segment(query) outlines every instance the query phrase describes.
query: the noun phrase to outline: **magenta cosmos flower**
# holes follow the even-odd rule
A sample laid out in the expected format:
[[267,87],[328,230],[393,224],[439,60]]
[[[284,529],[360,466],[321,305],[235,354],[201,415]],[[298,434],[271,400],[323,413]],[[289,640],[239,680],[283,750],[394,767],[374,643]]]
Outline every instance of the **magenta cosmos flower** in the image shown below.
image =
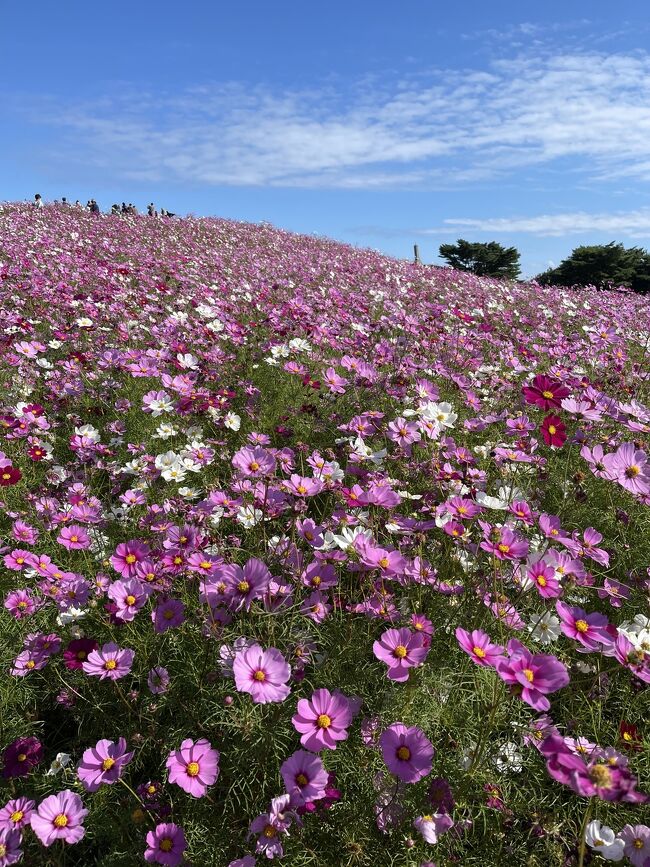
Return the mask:
[[79,842],[85,834],[83,821],[88,812],[79,796],[69,789],[47,797],[42,801],[31,818],[31,826],[36,835],[44,846],[48,847],[58,840],[71,844]]
[[624,443],[613,453],[606,455],[603,459],[603,463],[610,478],[614,479],[624,488],[634,494],[641,495],[650,493],[650,469],[645,452],[637,449],[633,443]]
[[373,643],[373,652],[376,658],[388,665],[387,677],[399,683],[408,680],[410,668],[422,664],[428,653],[428,649],[425,645],[424,636],[418,632],[414,632],[404,627],[399,629],[387,629],[378,640]]
[[531,385],[523,387],[522,391],[526,402],[537,406],[542,410],[547,411],[554,407],[560,407],[562,399],[569,396],[569,390],[559,382],[544,375],[538,375],[534,377]]
[[181,625],[185,620],[185,604],[180,600],[172,598],[166,598],[161,600],[151,613],[151,618],[154,625],[154,632],[161,633],[171,628],[176,628]]
[[98,646],[98,642],[89,638],[81,638],[70,641],[63,653],[64,665],[70,670],[81,670],[84,662],[92,651],[96,650]]
[[290,665],[276,648],[263,649],[260,645],[255,644],[237,653],[233,663],[233,672],[237,690],[241,692],[249,692],[254,703],[281,702],[290,694],[290,687],[286,684],[291,675]]
[[432,768],[432,761],[435,751],[429,740],[418,727],[408,727],[399,722],[392,725],[381,734],[379,741],[384,760],[389,770],[401,780],[408,783],[415,783],[430,773]]
[[138,564],[148,559],[150,552],[149,546],[144,543],[137,540],[131,540],[117,546],[115,554],[110,558],[110,562],[114,569],[125,578],[132,578],[136,576],[136,569]]
[[624,853],[634,867],[646,867],[650,859],[650,827],[643,825],[639,825],[633,826],[627,823],[621,831],[618,836],[624,842]]
[[235,611],[244,610],[249,611],[253,601],[263,597],[268,590],[271,579],[271,573],[265,564],[257,558],[250,558],[243,568],[235,564],[226,565],[222,568],[222,573],[226,587],[226,592],[229,598],[229,607]]
[[18,738],[3,751],[3,777],[8,778],[26,776],[42,760],[43,748],[39,740],[34,737]]
[[86,674],[104,679],[108,678],[114,680],[122,678],[130,672],[135,653],[130,649],[121,649],[114,643],[110,642],[102,646],[101,650],[97,649],[88,654],[87,660],[82,663],[83,670]]
[[99,740],[95,746],[84,751],[81,761],[77,769],[78,776],[86,790],[90,792],[96,792],[102,784],[114,784],[120,777],[124,766],[129,763],[133,756],[132,752],[126,752],[127,742],[122,736],[117,743],[106,739]]
[[545,417],[540,427],[541,432],[544,440],[547,445],[555,447],[561,447],[567,439],[566,432],[566,427],[560,418],[554,415],[550,415]]
[[146,836],[147,848],[144,853],[145,861],[170,867],[176,867],[183,861],[183,854],[188,845],[182,828],[174,823],[163,823],[157,825],[153,831],[149,831]]
[[260,447],[250,447],[246,446],[237,451],[232,458],[232,465],[245,476],[256,477],[273,474],[276,467],[276,460],[269,452]]
[[499,675],[523,701],[538,711],[548,711],[551,704],[545,696],[566,686],[570,680],[566,667],[553,655],[533,654],[517,640],[511,639],[507,647],[509,658],[501,657],[496,663],[496,670]]
[[570,749],[563,737],[552,734],[541,743],[539,750],[547,761],[547,769],[551,777],[561,783],[568,786],[577,794],[584,797],[597,797],[606,801],[637,803],[647,803],[650,799],[648,795],[636,791],[637,781],[627,767],[620,765],[612,765],[602,761],[596,754],[586,758]]
[[504,653],[504,649],[501,645],[493,644],[487,634],[481,630],[474,630],[470,633],[463,629],[458,627],[455,632],[456,637],[460,646],[470,657],[477,664],[486,667],[494,667],[499,659],[503,657]]
[[320,758],[303,750],[298,750],[282,764],[280,770],[287,792],[290,796],[292,806],[301,806],[308,802],[316,801],[323,797],[328,783],[329,776]]
[[180,749],[174,751],[167,757],[166,766],[169,771],[169,781],[176,784],[193,797],[197,798],[202,797],[206,794],[208,787],[214,784],[219,774],[219,752],[211,747],[210,743],[205,739],[200,739],[195,742],[190,739],[186,739],[182,743]]
[[575,640],[589,651],[600,651],[603,644],[610,644],[612,640],[607,631],[608,621],[607,616],[597,613],[588,614],[582,608],[569,606],[563,602],[557,601],[555,607],[561,622],[561,629],[566,636]]
[[337,742],[347,739],[348,735],[347,728],[351,723],[353,714],[348,698],[340,693],[331,694],[328,689],[318,689],[312,695],[311,699],[302,699],[298,701],[297,712],[292,718],[293,727],[302,735],[300,741],[303,747],[314,752],[318,752],[323,749],[336,749]]

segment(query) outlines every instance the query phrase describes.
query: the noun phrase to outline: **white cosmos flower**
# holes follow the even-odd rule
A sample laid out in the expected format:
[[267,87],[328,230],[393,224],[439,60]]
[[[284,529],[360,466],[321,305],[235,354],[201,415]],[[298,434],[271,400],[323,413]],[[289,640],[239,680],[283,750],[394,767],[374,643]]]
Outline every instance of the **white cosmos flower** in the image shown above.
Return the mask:
[[81,328],[87,328],[92,327],[93,323],[92,319],[88,317],[81,317],[76,320],[77,326]]
[[497,769],[501,771],[510,770],[517,773],[523,771],[523,755],[516,744],[512,742],[507,742],[501,746],[498,754],[494,757],[493,762]]
[[191,353],[177,353],[176,357],[179,364],[181,368],[186,369],[197,369],[199,365],[199,359]]
[[347,550],[353,546],[356,539],[361,536],[365,537],[369,542],[372,537],[372,532],[369,530],[364,530],[362,527],[356,526],[354,527],[344,527],[340,534],[332,534],[332,539],[337,546],[343,550]]
[[617,838],[613,830],[607,826],[603,825],[597,819],[589,823],[585,830],[585,841],[588,846],[596,851],[605,859],[611,861],[618,861],[622,860],[624,853],[624,842]]
[[172,412],[174,408],[173,403],[169,395],[166,395],[162,398],[153,400],[147,405],[151,411],[151,414],[154,418],[158,417],[163,413],[168,412],[166,413]]
[[55,760],[53,760],[49,769],[45,775],[48,776],[54,776],[70,763],[71,759],[71,755],[61,752],[56,755]]
[[179,460],[170,466],[162,470],[161,475],[166,481],[181,482],[185,480],[187,473],[187,468]]
[[156,438],[167,439],[177,434],[177,430],[172,424],[168,423],[161,423],[158,427],[154,436]]
[[98,443],[101,437],[99,431],[93,426],[89,424],[85,424],[74,429],[76,434],[89,440],[94,443]]
[[532,621],[527,627],[533,639],[544,645],[550,644],[558,639],[560,634],[560,620],[549,611],[546,611],[542,616]]
[[235,431],[239,431],[241,424],[241,420],[240,416],[233,412],[228,412],[224,419],[224,426],[229,429]]
[[172,450],[170,450],[165,453],[157,455],[155,459],[155,467],[160,470],[165,470],[171,468],[178,460],[178,454]]
[[83,618],[88,614],[87,610],[79,609],[80,608],[70,607],[65,610],[60,612],[56,620],[58,626],[66,626],[74,623]]
[[436,402],[429,401],[420,406],[419,412],[422,417],[428,420],[435,422],[440,427],[449,428],[453,428],[458,416],[454,411],[452,405],[447,402],[436,403]]
[[263,514],[261,510],[256,509],[250,505],[238,508],[238,512],[235,518],[241,525],[248,529],[251,528],[259,523],[263,520]]

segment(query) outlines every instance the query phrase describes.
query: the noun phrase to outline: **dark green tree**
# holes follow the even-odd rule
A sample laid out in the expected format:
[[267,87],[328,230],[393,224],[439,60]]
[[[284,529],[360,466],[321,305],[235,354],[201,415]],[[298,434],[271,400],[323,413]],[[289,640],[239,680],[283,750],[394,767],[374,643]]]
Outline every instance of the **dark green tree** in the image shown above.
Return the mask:
[[591,284],[604,289],[626,286],[640,293],[650,293],[650,253],[639,247],[626,248],[620,243],[611,242],[605,245],[579,246],[558,266],[539,275],[536,280],[543,285],[583,286]]
[[439,249],[439,256],[446,260],[450,266],[458,270],[471,272],[479,276],[486,276],[496,278],[516,280],[520,272],[520,254],[515,247],[506,248],[496,242],[474,243],[459,238],[456,244],[442,244]]

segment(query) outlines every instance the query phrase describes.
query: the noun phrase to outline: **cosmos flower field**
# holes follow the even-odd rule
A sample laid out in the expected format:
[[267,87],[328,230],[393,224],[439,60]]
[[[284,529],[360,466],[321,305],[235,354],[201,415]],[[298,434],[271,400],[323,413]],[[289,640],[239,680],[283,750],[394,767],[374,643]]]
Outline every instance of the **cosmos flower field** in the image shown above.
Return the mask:
[[0,865],[203,865],[250,867],[276,859],[290,867],[372,865],[376,867],[625,864],[650,866],[650,509],[650,303],[640,295],[498,282],[408,263],[325,240],[227,220],[97,216],[71,208],[6,205],[0,212],[0,529]]

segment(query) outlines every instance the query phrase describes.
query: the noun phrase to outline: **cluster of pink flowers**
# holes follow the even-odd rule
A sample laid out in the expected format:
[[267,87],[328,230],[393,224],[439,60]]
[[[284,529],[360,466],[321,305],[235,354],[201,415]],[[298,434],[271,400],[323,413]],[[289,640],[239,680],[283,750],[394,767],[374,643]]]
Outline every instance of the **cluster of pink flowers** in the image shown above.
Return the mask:
[[[501,284],[446,270],[426,269],[318,239],[218,220],[97,220],[61,207],[36,211],[10,205],[0,212],[0,282],[5,289],[1,333],[6,386],[0,411],[4,644],[16,696],[2,751],[2,776],[17,788],[0,812],[0,866],[38,857],[36,847],[93,842],[101,812],[131,798],[139,856],[168,867],[211,858],[243,867],[284,855],[327,814],[330,828],[338,823],[337,803],[363,789],[380,832],[399,830],[420,858],[439,845],[442,859],[462,863],[475,817],[473,794],[457,810],[450,788],[472,792],[476,773],[515,774],[525,763],[539,786],[563,783],[570,796],[615,802],[623,811],[645,802],[641,700],[650,681],[650,622],[645,601],[650,585],[644,529],[650,504],[650,409],[642,403],[641,335],[649,330],[646,305],[636,297],[591,292],[586,314],[568,289]],[[589,847],[643,867],[650,856],[646,826],[628,823],[620,833],[589,826]],[[18,696],[30,693],[64,716],[62,759]],[[574,714],[593,721],[592,738],[604,741],[619,724],[621,705],[630,718],[622,753],[574,736]],[[500,780],[488,785],[488,809],[509,819],[508,789]],[[517,742],[505,741],[497,714],[517,719]],[[467,719],[486,683],[495,700]],[[219,816],[235,829],[226,841],[213,832]],[[69,787],[46,788],[60,771]],[[254,806],[242,816],[238,806],[244,794]]]

